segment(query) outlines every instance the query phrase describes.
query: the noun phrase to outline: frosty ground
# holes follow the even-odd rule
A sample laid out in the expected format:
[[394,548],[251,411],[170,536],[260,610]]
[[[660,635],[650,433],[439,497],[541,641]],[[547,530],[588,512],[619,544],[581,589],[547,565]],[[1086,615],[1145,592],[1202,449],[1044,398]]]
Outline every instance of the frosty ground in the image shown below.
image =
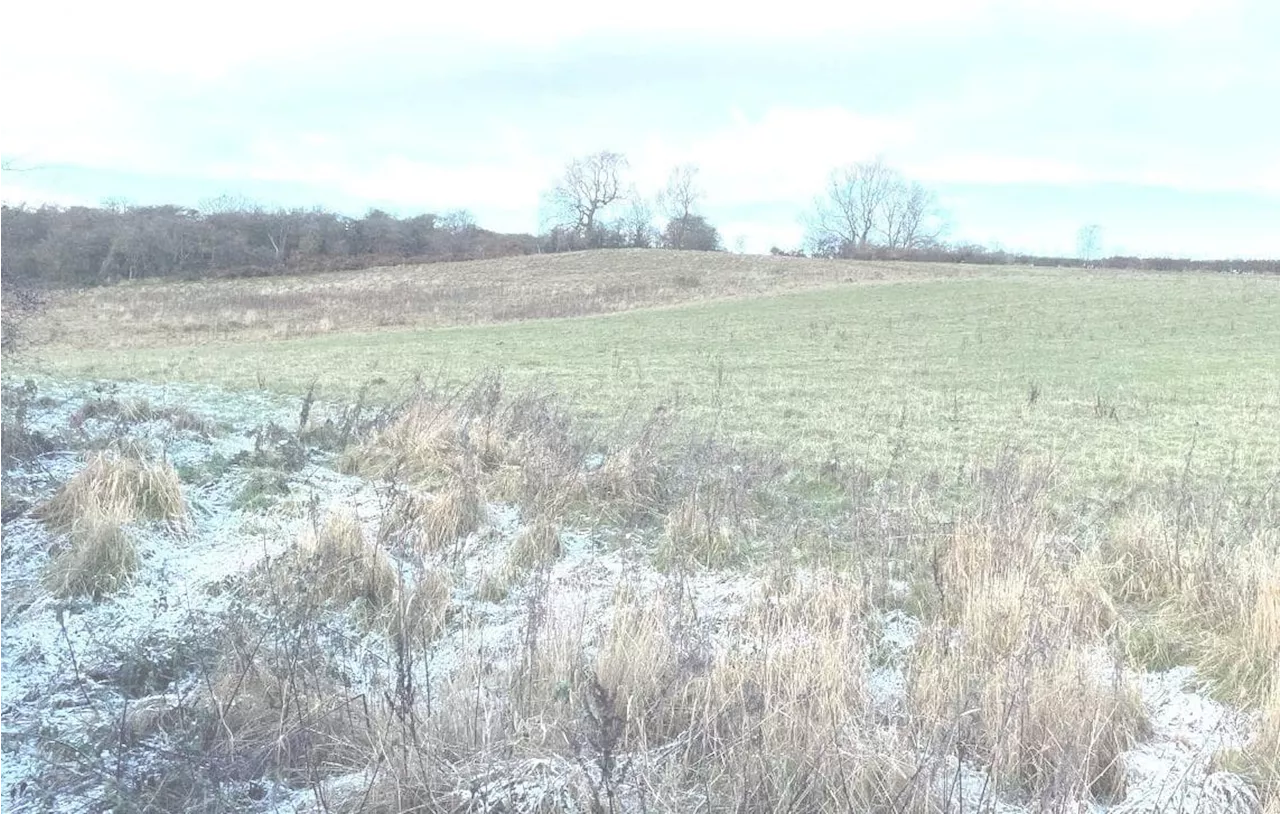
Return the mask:
[[[560,511],[546,555],[515,568],[542,513],[504,490],[485,490],[479,523],[424,553],[391,529],[409,490],[384,473],[375,477],[344,463],[348,446],[308,440],[307,428],[341,425],[347,406],[304,403],[290,398],[179,385],[39,380],[26,395],[25,429],[51,442],[39,455],[6,462],[3,540],[3,792],[6,812],[161,811],[180,803],[189,811],[587,811],[766,810],[729,790],[736,785],[815,809],[832,805],[827,780],[806,779],[808,791],[769,787],[768,775],[804,778],[788,761],[775,721],[761,723],[752,703],[783,716],[818,710],[847,712],[847,720],[822,720],[824,751],[815,772],[874,765],[845,794],[881,810],[1025,812],[1075,804],[1097,812],[1249,812],[1277,805],[1257,778],[1229,770],[1221,755],[1251,749],[1263,724],[1261,714],[1215,700],[1188,663],[1146,670],[1099,641],[1091,653],[1090,680],[1134,692],[1137,736],[1115,755],[1111,791],[1096,794],[1061,777],[1052,783],[986,764],[983,749],[965,751],[920,723],[920,653],[941,619],[923,619],[913,580],[892,578],[873,588],[866,573],[844,561],[696,558],[675,568],[662,554],[685,497],[658,524],[633,523],[608,512]],[[65,539],[34,514],[83,467],[89,451],[126,442],[177,469],[188,513],[182,523],[140,522],[130,527],[140,562],[123,589],[98,598],[53,596],[44,575]],[[290,570],[335,517],[351,517],[395,571],[391,628],[359,601],[298,605],[286,581],[311,572]],[[225,672],[257,676],[268,651],[290,657],[286,679],[266,686],[253,711],[277,715],[266,736],[233,730]],[[397,633],[410,598],[430,577],[446,588],[433,623],[411,646]],[[568,480],[590,484],[634,445],[584,453]],[[773,687],[770,672],[830,656],[838,674]],[[304,675],[330,697],[295,707],[272,695],[302,681]],[[105,401],[151,406],[142,421],[84,407]],[[717,544],[738,531],[718,529],[716,509],[696,539]],[[410,495],[438,508],[452,480]],[[208,420],[194,431],[164,416],[172,408]],[[734,774],[751,740],[762,762]],[[841,705],[812,697],[820,689],[846,698]],[[405,756],[416,749],[432,758],[428,767]]]

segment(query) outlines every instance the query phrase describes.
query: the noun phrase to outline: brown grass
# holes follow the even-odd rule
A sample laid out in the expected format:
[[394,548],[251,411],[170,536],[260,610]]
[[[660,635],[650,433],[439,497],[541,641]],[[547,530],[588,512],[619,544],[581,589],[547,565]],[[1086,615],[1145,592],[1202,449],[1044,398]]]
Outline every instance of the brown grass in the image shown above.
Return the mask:
[[371,722],[367,707],[347,697],[340,687],[319,669],[312,669],[289,653],[279,653],[269,646],[241,646],[228,653],[209,679],[207,755],[223,764],[232,776],[247,779],[273,775],[287,780],[314,782],[328,775],[361,768],[374,750],[367,736]]
[[352,514],[340,513],[329,517],[317,533],[308,533],[299,546],[290,567],[277,574],[276,579],[286,591],[299,590],[343,605],[358,602],[369,614],[376,615],[395,606],[399,582],[397,569],[385,552],[366,539],[358,521]]
[[[959,525],[935,555],[935,578],[942,600],[936,616],[926,628],[911,664],[910,707],[923,737],[940,754],[965,753],[989,770],[996,785],[1056,799],[1111,798],[1123,795],[1123,772],[1117,758],[1144,733],[1145,719],[1136,688],[1120,675],[1102,644],[1117,616],[1114,602],[1097,583],[1096,564],[1080,557],[1051,535],[1052,526],[1041,502],[1031,499]],[[1036,475],[1015,474],[1009,484],[1034,491]]]
[[135,450],[121,448],[92,453],[88,458],[85,466],[48,501],[36,509],[36,515],[53,529],[65,531],[72,529],[80,519],[100,509],[118,512],[129,518],[181,522],[186,516],[186,507],[177,473],[169,463],[150,460]]
[[611,250],[280,277],[199,282],[142,282],[61,293],[53,298],[40,327],[53,345],[76,348],[186,345],[225,340],[244,341],[392,328],[439,327],[606,313],[639,308],[854,283],[975,276],[1011,273],[961,265],[896,262],[835,261],[652,250]]
[[[913,785],[912,762],[906,746],[875,728],[864,681],[866,599],[858,575],[829,572],[799,576],[751,599],[715,645],[703,637],[682,587],[654,592],[623,584],[615,592],[611,608],[597,619],[559,611],[548,616],[539,628],[538,643],[509,690],[523,728],[548,735],[543,748],[555,748],[561,730],[600,767],[621,764],[625,754],[639,761],[628,773],[603,771],[590,785],[588,800],[622,800],[628,783],[644,787],[658,810],[678,810],[682,799],[734,800],[734,811],[873,810],[896,798],[903,810],[915,810],[929,795]],[[668,756],[653,764],[651,755]]]
[[157,407],[146,399],[119,400],[113,397],[101,398],[92,398],[84,402],[70,417],[70,426],[78,430],[88,419],[109,420],[124,424],[162,420],[168,422],[175,430],[195,433],[206,437],[216,434],[218,430],[217,423],[181,406]]
[[446,550],[477,529],[485,520],[485,505],[478,487],[473,479],[460,475],[449,485],[437,493],[426,507],[420,540],[422,551],[429,552]]
[[124,587],[140,562],[135,542],[126,529],[129,515],[118,507],[106,508],[95,506],[79,515],[69,528],[69,545],[53,557],[46,573],[46,585],[55,596],[66,598],[80,596],[97,599]]
[[400,592],[399,605],[389,620],[389,633],[395,639],[399,640],[402,646],[432,641],[443,630],[451,608],[453,581],[451,576],[446,570],[436,567],[428,567],[423,570],[410,591]]
[[140,520],[156,520],[179,524],[186,520],[187,511],[176,472],[170,464],[146,459],[137,449],[121,448],[93,453],[79,472],[33,513],[51,529],[68,535],[66,544],[51,560],[45,576],[50,591],[60,597],[87,596],[97,599],[124,587],[140,563],[135,541],[127,529],[128,524]]
[[563,550],[559,534],[559,529],[553,520],[545,515],[538,515],[533,521],[520,531],[512,542],[508,552],[507,563],[510,569],[517,572],[526,571],[552,562],[560,556]]
[[710,568],[724,568],[740,558],[745,553],[743,536],[728,504],[716,490],[708,488],[685,495],[668,514],[659,546],[659,555],[662,561],[670,565],[695,564]]
[[[660,556],[719,569],[748,550],[754,526],[767,527],[769,502],[754,495],[776,485],[774,458],[748,465],[736,452],[708,445],[672,452],[643,431],[584,477],[584,456],[551,413],[486,385],[452,399],[424,398],[347,457],[387,480],[388,499],[375,543],[352,515],[335,514],[285,558],[274,595],[311,600],[284,604],[259,617],[298,633],[294,651],[271,641],[229,649],[210,681],[208,748],[231,777],[281,776],[305,785],[361,768],[377,767],[375,787],[330,809],[389,814],[410,810],[524,810],[945,811],[958,807],[941,785],[957,759],[989,772],[994,787],[1045,811],[1111,801],[1125,793],[1120,755],[1145,733],[1144,711],[1125,670],[1140,629],[1263,720],[1253,740],[1218,763],[1249,778],[1265,806],[1275,807],[1280,701],[1274,667],[1280,656],[1280,573],[1271,504],[1224,492],[1207,511],[1188,485],[1177,496],[1137,493],[1087,524],[1062,509],[1053,471],[1003,457],[956,494],[939,495],[936,481],[907,485],[887,498],[811,523],[813,534],[852,534],[846,552],[833,546],[796,569],[785,539],[776,541],[768,578],[752,583],[741,573],[720,574],[746,597],[703,617],[707,572],[624,573],[605,607],[553,595],[544,565],[559,555],[559,532],[573,499],[596,501],[600,517],[649,516],[648,539],[668,548]],[[482,524],[486,498],[505,479],[529,521],[505,560],[458,589],[463,595],[498,602],[517,586],[516,607],[454,606],[449,546]],[[364,610],[373,633],[387,632],[391,680],[357,700],[332,675],[347,668],[314,633],[317,606],[330,600]],[[876,642],[887,573],[914,578],[909,608],[921,624],[919,639],[893,665],[905,669],[905,693],[888,712],[874,701],[868,677],[887,654]],[[449,632],[444,676],[425,674],[430,645]],[[520,624],[514,647],[493,648],[491,623]],[[397,568],[384,546],[410,561]]]

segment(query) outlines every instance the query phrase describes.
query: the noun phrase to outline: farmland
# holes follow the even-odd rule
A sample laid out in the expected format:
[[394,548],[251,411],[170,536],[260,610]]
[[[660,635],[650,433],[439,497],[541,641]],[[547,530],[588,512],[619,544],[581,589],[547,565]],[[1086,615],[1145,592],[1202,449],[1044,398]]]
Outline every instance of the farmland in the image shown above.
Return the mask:
[[824,261],[694,253],[617,251],[274,279],[131,285],[59,294],[40,327],[41,345],[5,370],[5,792],[26,812],[86,799],[131,810],[594,811],[1035,811],[1087,805],[1110,811],[1276,811],[1280,803],[1280,494],[1280,283],[1267,277]]
[[[872,265],[764,258],[754,267],[735,257],[678,258],[682,267],[623,252],[620,262],[603,253],[594,277],[582,255],[544,264],[523,281],[505,260],[485,291],[487,268],[461,268],[450,288],[440,280],[449,273],[432,266],[422,298],[445,304],[400,318],[427,324],[373,328],[378,315],[415,296],[404,276],[340,277],[332,283],[256,281],[111,289],[74,298],[53,315],[77,327],[47,359],[49,371],[60,374],[208,382],[228,387],[301,394],[315,381],[323,395],[350,399],[371,380],[399,384],[414,375],[462,382],[484,370],[499,369],[515,381],[552,387],[584,413],[607,417],[675,401],[691,420],[754,444],[783,446],[810,460],[831,453],[874,465],[897,449],[927,467],[944,469],[1010,444],[1063,458],[1064,465],[1102,477],[1152,476],[1180,466],[1190,451],[1205,469],[1267,475],[1280,453],[1275,425],[1280,393],[1275,357],[1280,344],[1280,294],[1274,280],[1213,275],[1147,275],[1028,269],[997,272],[923,264]],[[221,312],[240,327],[213,341],[210,333],[163,328]],[[299,338],[270,338],[271,325],[292,325]],[[511,319],[514,303],[522,303],[541,319]],[[261,308],[253,318],[243,311],[247,299]],[[121,309],[139,312],[136,324],[120,317]],[[672,282],[685,277],[700,281],[695,288]]]

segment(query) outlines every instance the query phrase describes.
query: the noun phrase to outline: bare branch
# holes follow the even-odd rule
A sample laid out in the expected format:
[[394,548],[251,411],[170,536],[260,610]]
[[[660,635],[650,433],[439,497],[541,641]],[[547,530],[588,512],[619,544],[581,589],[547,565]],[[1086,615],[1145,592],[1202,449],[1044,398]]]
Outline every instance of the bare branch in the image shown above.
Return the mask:
[[864,251],[873,245],[893,249],[917,249],[929,244],[942,235],[943,226],[936,212],[936,203],[933,193],[917,182],[909,182],[896,170],[878,159],[857,163],[832,171],[825,194],[816,199],[813,211],[807,220],[808,233],[806,237],[810,250],[820,254],[833,255]]
[[694,223],[696,206],[703,196],[703,192],[697,183],[698,167],[692,164],[685,164],[675,167],[670,173],[666,187],[659,194],[658,201],[660,207],[668,218],[667,241],[671,248],[685,249],[687,227]]
[[623,182],[622,175],[628,166],[627,159],[622,154],[603,151],[583,158],[575,159],[567,166],[559,184],[550,192],[550,201],[555,212],[556,226],[573,229],[582,238],[589,239],[596,227],[600,212],[622,197]]

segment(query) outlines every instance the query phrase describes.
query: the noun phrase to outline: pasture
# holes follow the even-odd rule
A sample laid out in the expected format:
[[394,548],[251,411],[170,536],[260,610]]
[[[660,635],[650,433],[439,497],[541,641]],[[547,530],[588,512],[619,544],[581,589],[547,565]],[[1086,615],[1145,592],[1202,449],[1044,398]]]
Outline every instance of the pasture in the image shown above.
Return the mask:
[[1280,281],[1264,277],[845,262],[690,253],[614,251],[275,279],[129,285],[59,295],[44,318],[42,345],[5,369],[5,792],[17,812],[93,806],[133,811],[488,812],[1042,811],[1276,813],[1280,796]]
[[[461,383],[485,370],[501,370],[511,381],[548,387],[566,396],[578,411],[607,420],[670,402],[695,424],[753,444],[787,449],[798,461],[814,461],[833,455],[874,469],[905,455],[914,466],[945,471],[1008,445],[1054,458],[1076,476],[1111,483],[1167,475],[1191,459],[1198,469],[1253,478],[1274,476],[1280,448],[1280,287],[1271,279],[1202,275],[1142,275],[1071,270],[988,270],[924,264],[865,264],[726,256],[610,252],[542,259],[522,279],[515,260],[502,261],[491,280],[484,264],[426,267],[416,288],[403,272],[320,281],[250,281],[127,287],[75,295],[56,310],[53,319],[79,326],[46,356],[47,371],[60,375],[215,383],[226,387],[302,394],[314,381],[325,398],[349,399],[370,382],[402,383],[413,375]],[[172,328],[220,313],[240,328],[181,332]],[[416,325],[374,330],[380,314]],[[297,338],[271,338],[271,325],[290,325]],[[238,311],[246,302],[257,305],[256,317]],[[116,316],[123,310],[139,313],[135,322]]]

